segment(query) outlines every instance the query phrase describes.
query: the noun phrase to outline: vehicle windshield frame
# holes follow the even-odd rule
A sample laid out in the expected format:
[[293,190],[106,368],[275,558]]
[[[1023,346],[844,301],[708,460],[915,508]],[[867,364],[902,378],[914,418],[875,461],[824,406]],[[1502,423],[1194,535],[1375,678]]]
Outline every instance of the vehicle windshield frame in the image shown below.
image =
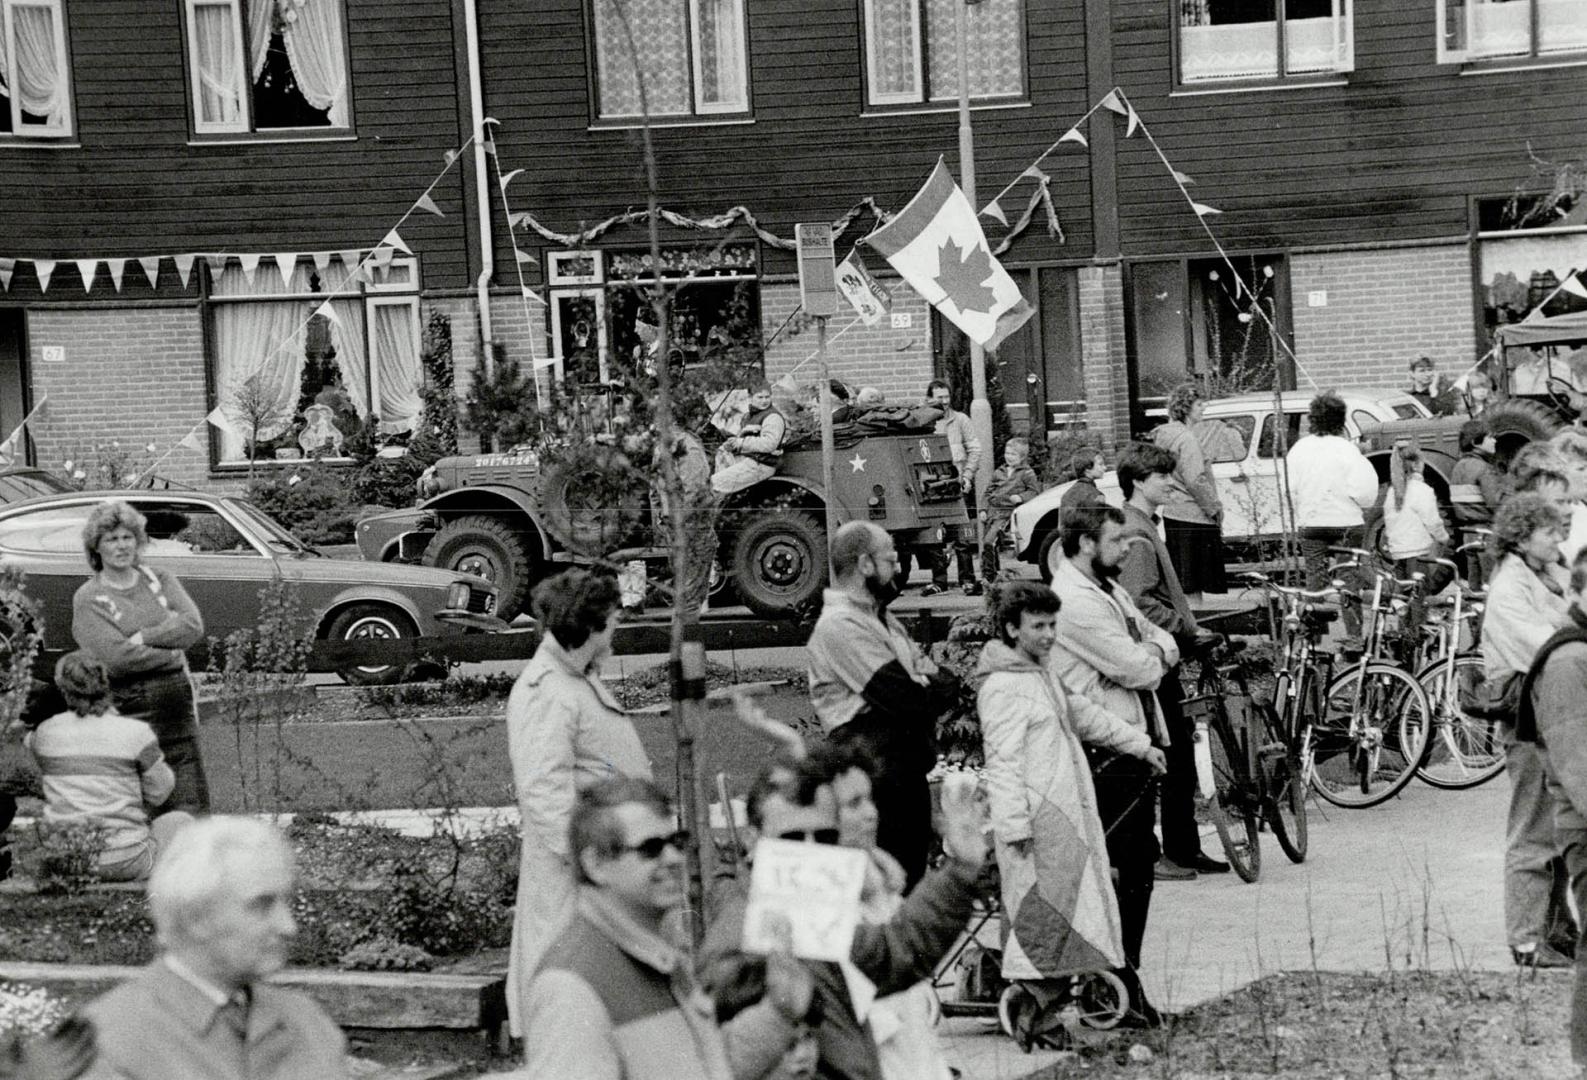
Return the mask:
[[235,513],[257,526],[266,534],[263,538],[268,546],[278,549],[284,547],[289,551],[318,555],[318,551],[295,536],[266,512],[251,503],[242,500],[228,499],[224,503]]

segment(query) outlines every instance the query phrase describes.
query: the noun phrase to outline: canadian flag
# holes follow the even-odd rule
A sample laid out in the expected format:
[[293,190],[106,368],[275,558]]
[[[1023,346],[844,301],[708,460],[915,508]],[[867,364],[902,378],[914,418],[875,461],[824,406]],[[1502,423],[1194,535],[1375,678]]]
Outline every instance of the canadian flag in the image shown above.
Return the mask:
[[993,256],[974,209],[940,158],[924,187],[896,217],[864,239],[918,292],[976,343],[993,349],[1035,314],[1006,270]]

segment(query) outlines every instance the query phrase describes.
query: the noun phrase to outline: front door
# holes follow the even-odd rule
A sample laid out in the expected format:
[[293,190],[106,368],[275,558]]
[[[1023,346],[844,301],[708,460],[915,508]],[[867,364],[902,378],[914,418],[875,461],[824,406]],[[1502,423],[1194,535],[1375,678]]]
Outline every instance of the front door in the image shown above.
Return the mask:
[[[20,424],[33,404],[29,393],[24,342],[23,314],[21,310],[0,308],[0,440],[5,440]],[[7,453],[0,453],[0,468],[33,463],[32,440],[24,436],[16,447],[5,448]]]

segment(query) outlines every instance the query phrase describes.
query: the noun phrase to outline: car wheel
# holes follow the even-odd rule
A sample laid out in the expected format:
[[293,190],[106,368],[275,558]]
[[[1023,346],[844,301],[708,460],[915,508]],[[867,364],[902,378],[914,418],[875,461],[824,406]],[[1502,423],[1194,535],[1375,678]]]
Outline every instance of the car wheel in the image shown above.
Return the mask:
[[1063,558],[1060,530],[1055,528],[1047,533],[1039,545],[1037,562],[1042,581],[1050,585],[1055,577],[1057,569]]
[[824,525],[812,512],[786,509],[764,512],[731,535],[733,580],[742,601],[753,611],[768,618],[797,615],[818,599],[828,579],[827,546]]
[[497,617],[509,622],[526,606],[534,564],[530,541],[511,522],[478,514],[461,516],[445,523],[426,548],[423,561],[427,565],[479,577],[495,585],[497,592]]
[[[406,613],[392,605],[380,603],[358,603],[343,609],[331,623],[325,637],[332,641],[365,641],[395,640],[418,637],[417,628]],[[339,669],[340,676],[350,685],[387,685],[400,682],[410,665],[406,663],[372,666],[353,666]]]

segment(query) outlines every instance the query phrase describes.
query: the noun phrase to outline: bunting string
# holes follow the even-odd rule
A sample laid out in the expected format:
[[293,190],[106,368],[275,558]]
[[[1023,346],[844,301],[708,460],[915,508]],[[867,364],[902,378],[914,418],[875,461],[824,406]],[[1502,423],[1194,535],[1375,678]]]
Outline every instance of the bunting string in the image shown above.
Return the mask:
[[[517,278],[526,329],[532,325],[529,307],[531,297],[544,305],[542,300],[527,287],[522,268],[528,254],[518,247],[515,217],[508,202],[507,188],[512,179],[525,170],[515,169],[504,175],[501,171],[499,155],[494,143],[493,130],[497,121],[488,118],[485,125],[487,154],[496,163],[497,185],[509,231],[509,237],[515,254],[514,267]],[[532,333],[527,333],[524,340],[528,349],[537,407],[544,408],[544,390],[542,386],[542,367],[550,367],[556,363],[556,352],[554,348],[544,362],[536,358]]]
[[[742,222],[766,245],[785,251],[795,251],[794,241],[774,234],[762,227],[752,212],[741,204],[717,214],[697,220],[664,208],[658,208],[658,216],[671,225],[691,230],[722,231]],[[545,239],[563,246],[576,248],[592,242],[616,227],[645,222],[649,216],[649,211],[631,209],[575,233],[559,233],[545,225],[527,211],[521,211],[509,218],[509,224],[526,226]],[[863,213],[869,213],[880,223],[887,223],[892,216],[878,206],[872,197],[866,196],[832,223],[835,235],[841,235]]]

